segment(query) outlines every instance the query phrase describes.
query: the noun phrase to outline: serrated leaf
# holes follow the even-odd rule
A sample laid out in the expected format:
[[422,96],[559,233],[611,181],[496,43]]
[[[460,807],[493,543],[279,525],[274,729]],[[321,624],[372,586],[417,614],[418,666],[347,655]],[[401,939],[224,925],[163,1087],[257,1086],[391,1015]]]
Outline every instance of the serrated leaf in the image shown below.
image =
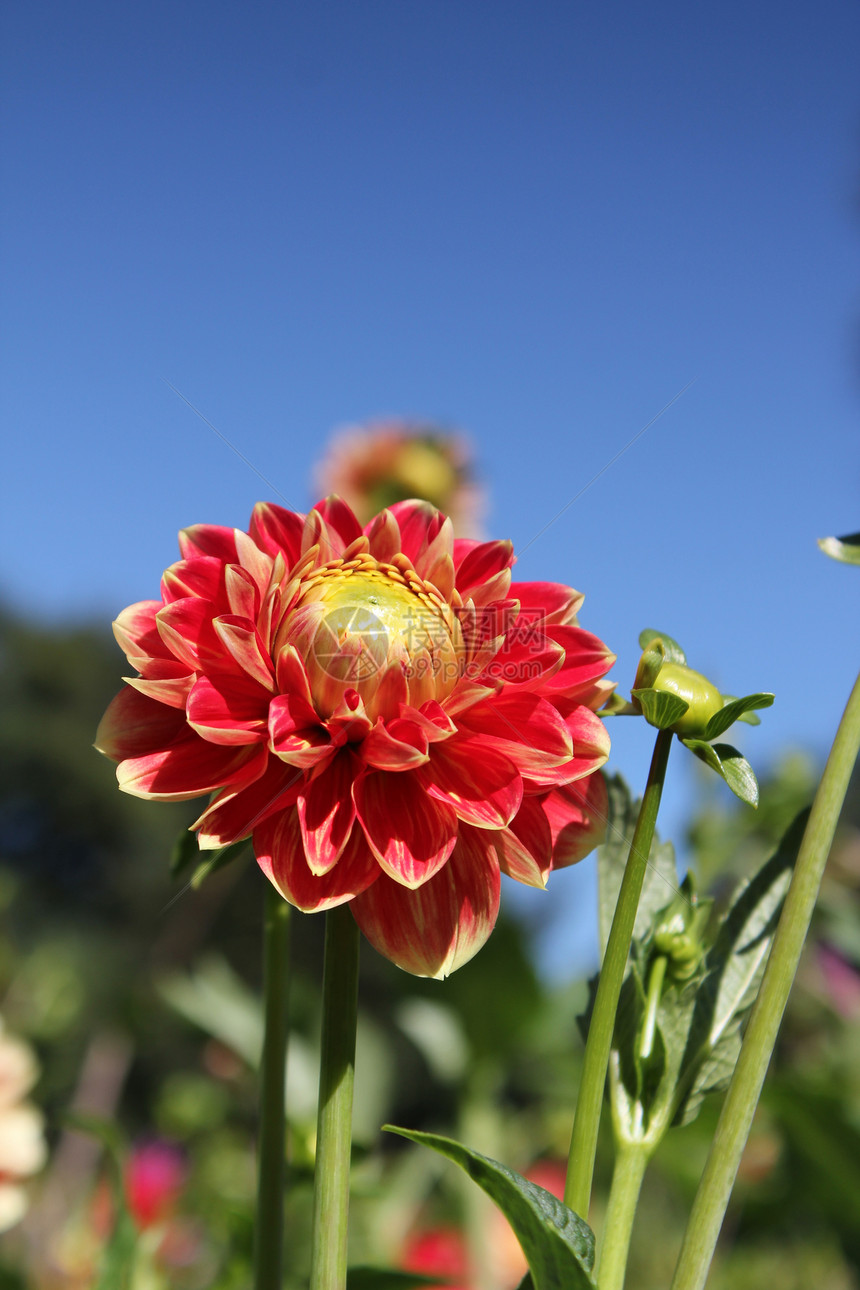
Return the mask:
[[377,1268],[366,1266],[358,1266],[347,1269],[346,1290],[416,1290],[423,1285],[437,1287],[452,1284],[446,1277],[435,1273],[431,1276],[394,1269]]
[[432,1149],[458,1164],[494,1201],[503,1212],[519,1241],[528,1262],[535,1290],[594,1290],[595,1283],[591,1276],[594,1260],[594,1236],[587,1223],[549,1192],[501,1164],[450,1139],[438,1135],[407,1130],[386,1124],[386,1129]]
[[840,537],[829,537],[818,540],[818,545],[825,554],[836,560],[851,564],[860,564],[860,533],[854,533]]
[[652,725],[661,730],[671,729],[682,716],[687,712],[689,705],[685,700],[674,694],[649,688],[636,688],[631,691],[632,695],[640,704],[646,720]]
[[[598,902],[601,951],[605,950],[641,802],[632,799],[629,788],[621,775],[607,776],[608,806],[606,840],[598,849]],[[640,939],[647,934],[655,914],[664,908],[678,893],[679,885],[674,849],[671,843],[661,843],[656,831],[651,848],[634,926],[634,939]]]
[[733,793],[748,804],[756,808],[759,800],[759,792],[757,779],[749,763],[735,747],[725,744],[709,744],[703,740],[690,738],[681,740],[695,755],[718,774],[726,783]]
[[750,881],[740,886],[705,961],[705,976],[697,990],[682,1067],[688,1086],[677,1106],[675,1123],[686,1123],[694,1117],[705,1093],[726,1088],[736,1063],[740,1045],[740,1022],[755,1000],[809,813],[805,811],[794,820],[775,853]]
[[709,721],[703,738],[708,741],[714,740],[726,731],[729,727],[746,714],[772,706],[774,699],[774,695],[770,693],[757,693],[728,701],[721,710],[714,714]]
[[654,641],[658,641],[662,644],[665,660],[676,663],[686,664],[686,657],[680,645],[671,637],[665,633],[650,629],[645,629],[639,634],[638,642],[641,650],[646,650]]

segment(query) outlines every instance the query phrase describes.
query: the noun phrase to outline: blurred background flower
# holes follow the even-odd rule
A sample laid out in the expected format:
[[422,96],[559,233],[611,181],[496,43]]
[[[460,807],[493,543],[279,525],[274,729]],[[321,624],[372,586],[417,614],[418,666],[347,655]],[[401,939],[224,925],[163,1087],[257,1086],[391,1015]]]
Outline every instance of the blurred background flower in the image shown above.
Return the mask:
[[33,1103],[24,1100],[38,1078],[39,1070],[35,1055],[30,1045],[4,1032],[0,1018],[0,1231],[4,1231],[21,1220],[26,1212],[29,1198],[27,1181],[44,1166],[47,1156],[43,1116]]
[[348,503],[363,525],[386,506],[412,498],[426,499],[451,518],[458,537],[480,537],[486,497],[477,480],[471,447],[463,436],[429,423],[391,418],[343,428],[335,433],[322,460],[315,466],[314,479],[319,496],[336,493]]

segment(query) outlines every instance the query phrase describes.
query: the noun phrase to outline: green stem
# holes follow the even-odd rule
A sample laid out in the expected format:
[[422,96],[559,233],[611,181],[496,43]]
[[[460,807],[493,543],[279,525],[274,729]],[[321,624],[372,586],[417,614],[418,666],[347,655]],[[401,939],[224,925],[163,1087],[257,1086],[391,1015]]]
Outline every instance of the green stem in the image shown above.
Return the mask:
[[673,734],[662,729],[657,736],[647,782],[622,881],[602,965],[586,1044],[582,1077],[575,1113],[564,1200],[567,1205],[586,1220],[588,1215],[601,1109],[616,1012],[629,952],[640,895],[648,862]]
[[665,955],[658,955],[654,961],[650,973],[645,1013],[639,1047],[639,1057],[644,1060],[650,1057],[653,1046],[656,1024],[656,1018],[662,991],[668,960]]
[[605,1243],[599,1257],[597,1275],[599,1290],[622,1290],[624,1281],[632,1228],[643,1177],[650,1158],[651,1149],[641,1144],[624,1143],[619,1145],[604,1224]]
[[310,1290],[344,1290],[346,1283],[352,1108],[357,1014],[359,931],[347,904],[328,910],[326,921],[321,1055],[313,1213]]
[[844,797],[860,745],[860,679],[859,675],[845,709],[813,804],[772,948],[687,1226],[671,1290],[700,1290],[705,1284],[716,1243],[807,932]]
[[264,938],[264,1037],[260,1071],[261,1088],[258,1151],[258,1187],[254,1242],[254,1290],[280,1290],[282,1283],[285,1155],[285,1081],[288,1022],[290,906],[267,881],[265,900]]

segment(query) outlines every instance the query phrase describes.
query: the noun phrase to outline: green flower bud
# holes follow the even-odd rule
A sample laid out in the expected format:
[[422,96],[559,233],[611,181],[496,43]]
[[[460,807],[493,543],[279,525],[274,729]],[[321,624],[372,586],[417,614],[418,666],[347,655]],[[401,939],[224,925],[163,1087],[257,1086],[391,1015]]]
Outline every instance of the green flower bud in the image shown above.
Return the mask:
[[689,708],[671,728],[680,736],[689,738],[702,737],[712,716],[723,708],[723,699],[719,691],[705,676],[683,664],[665,661],[651,685],[654,690],[674,695],[689,703]]
[[653,946],[655,953],[668,957],[670,977],[677,981],[686,981],[694,975],[706,952],[705,934],[713,903],[711,899],[700,901],[695,894],[691,878],[687,876],[680,892],[667,908],[663,910],[653,935]]

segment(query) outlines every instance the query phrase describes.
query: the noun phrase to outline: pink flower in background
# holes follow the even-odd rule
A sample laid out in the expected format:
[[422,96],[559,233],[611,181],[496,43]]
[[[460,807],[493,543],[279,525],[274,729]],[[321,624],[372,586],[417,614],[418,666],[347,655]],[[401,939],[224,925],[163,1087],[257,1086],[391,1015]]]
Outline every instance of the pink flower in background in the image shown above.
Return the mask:
[[468,1258],[465,1240],[460,1231],[452,1226],[440,1226],[414,1234],[408,1242],[403,1255],[402,1270],[426,1276],[438,1276],[444,1279],[437,1286],[428,1285],[424,1290],[471,1290],[468,1275]]
[[128,1207],[138,1226],[142,1230],[162,1222],[172,1215],[186,1181],[187,1168],[184,1156],[180,1149],[163,1140],[136,1145],[126,1163],[124,1180]]
[[181,560],[164,573],[161,600],[136,603],[119,615],[114,631],[137,674],[111,704],[98,730],[97,747],[117,761],[120,788],[139,797],[166,800],[214,795],[194,825],[203,848],[217,848],[251,835],[259,864],[287,901],[310,912],[348,902],[363,932],[379,951],[413,974],[443,976],[473,957],[496,923],[501,872],[529,885],[544,886],[551,867],[575,862],[598,841],[605,802],[600,768],[608,754],[609,738],[595,711],[613,688],[603,677],[615,659],[601,641],[575,625],[581,595],[556,583],[511,583],[511,544],[455,539],[451,522],[427,502],[400,502],[361,527],[348,506],[331,497],[303,516],[266,503],[255,508],[248,531],[197,525],[180,534]]
[[475,537],[480,534],[484,502],[483,492],[475,482],[470,450],[463,437],[445,431],[435,425],[401,419],[388,419],[345,428],[335,435],[315,473],[320,493],[341,495],[363,524],[389,505],[413,498],[425,499],[448,515],[458,535]]

